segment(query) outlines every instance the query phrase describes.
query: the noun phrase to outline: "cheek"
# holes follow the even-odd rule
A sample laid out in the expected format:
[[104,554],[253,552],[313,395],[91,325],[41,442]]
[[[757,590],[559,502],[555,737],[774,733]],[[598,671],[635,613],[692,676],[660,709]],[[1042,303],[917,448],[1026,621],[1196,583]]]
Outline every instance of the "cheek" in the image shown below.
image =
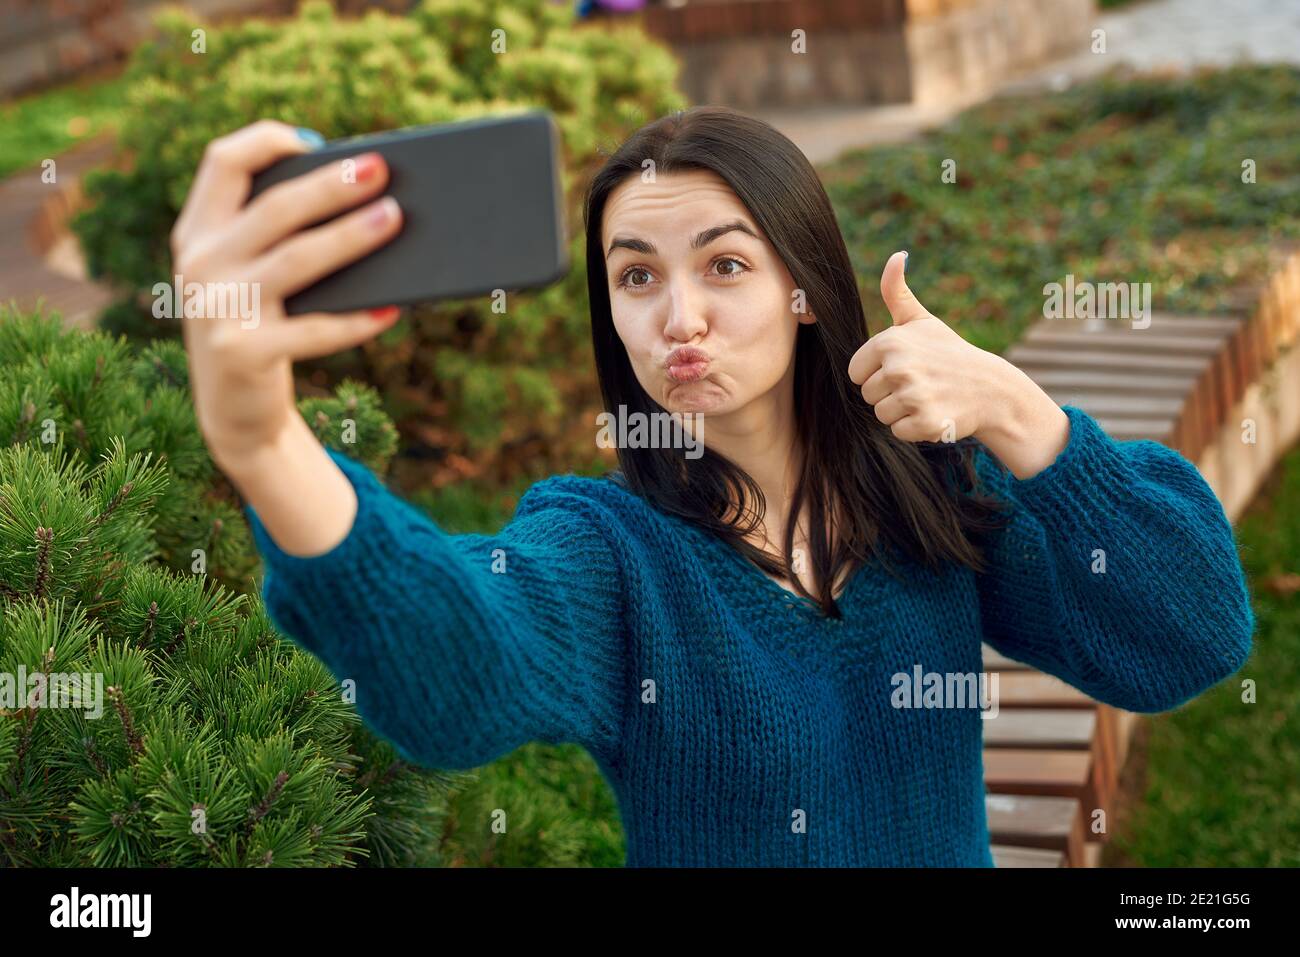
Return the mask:
[[642,344],[639,340],[641,336],[640,330],[644,329],[644,325],[638,322],[635,316],[625,309],[616,307],[612,311],[613,323],[616,333],[626,348],[628,353],[634,364],[638,361],[639,355],[642,350]]
[[627,353],[633,369],[637,376],[644,386],[653,362],[651,355],[653,347],[653,327],[638,314],[636,308],[616,307],[612,312],[614,328]]
[[738,353],[742,356],[746,377],[761,387],[770,386],[780,379],[792,360],[798,329],[798,316],[793,312],[790,299],[782,286],[755,291],[755,295],[736,302],[728,311],[729,340],[736,344]]

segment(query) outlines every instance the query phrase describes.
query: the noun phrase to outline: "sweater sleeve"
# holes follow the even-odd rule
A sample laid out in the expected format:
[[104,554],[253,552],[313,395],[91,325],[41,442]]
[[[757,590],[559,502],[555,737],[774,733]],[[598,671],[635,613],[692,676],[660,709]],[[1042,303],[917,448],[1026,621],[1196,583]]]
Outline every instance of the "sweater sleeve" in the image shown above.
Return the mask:
[[512,521],[497,535],[448,534],[420,511],[391,492],[369,469],[334,449],[327,451],[356,489],[358,511],[348,535],[328,553],[307,557],[287,555],[274,543],[251,504],[243,507],[264,565],[262,595],[272,622],[298,646],[319,658],[339,680],[353,679],[358,712],[374,732],[390,741],[407,760],[429,767],[460,771],[481,766],[532,740],[577,743],[611,761],[619,740],[625,688],[620,559],[605,536],[615,523],[604,504],[546,481],[533,486],[523,497]]
[[976,443],[976,468],[987,491],[1011,505],[1011,523],[995,535],[988,552],[990,571],[976,575],[985,640],[1000,653],[1060,678],[1095,699],[1126,710],[1151,713],[1172,710],[1239,670],[1250,653],[1255,622],[1232,528],[1216,496],[1192,463],[1178,452],[1152,440],[1115,441],[1083,410],[1066,404],[1071,429],[1067,446],[1044,471],[1020,481],[982,444]]

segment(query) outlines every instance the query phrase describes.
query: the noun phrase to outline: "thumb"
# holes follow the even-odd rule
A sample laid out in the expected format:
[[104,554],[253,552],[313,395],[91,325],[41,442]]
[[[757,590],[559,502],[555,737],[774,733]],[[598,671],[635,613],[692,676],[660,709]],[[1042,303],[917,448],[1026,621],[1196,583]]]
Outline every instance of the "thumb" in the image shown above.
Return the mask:
[[901,251],[893,254],[886,263],[881,280],[881,291],[882,297],[891,315],[893,325],[900,325],[930,315],[908,287],[905,278],[906,252]]

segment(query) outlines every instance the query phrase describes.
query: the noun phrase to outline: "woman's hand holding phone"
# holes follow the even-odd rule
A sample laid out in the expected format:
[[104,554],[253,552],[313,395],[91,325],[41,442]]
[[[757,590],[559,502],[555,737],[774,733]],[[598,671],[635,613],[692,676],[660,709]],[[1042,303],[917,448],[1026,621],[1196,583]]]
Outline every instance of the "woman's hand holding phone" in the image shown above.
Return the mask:
[[[401,211],[390,197],[381,199],[389,175],[383,159],[376,154],[357,156],[347,177],[341,163],[332,163],[274,186],[247,203],[253,174],[278,160],[312,149],[291,125],[265,119],[210,142],[170,238],[174,269],[187,300],[182,324],[198,424],[213,459],[249,500],[278,544],[291,554],[317,554],[343,539],[355,513],[355,493],[297,412],[291,363],[352,348],[391,327],[398,309],[286,317],[284,298],[391,241],[402,229]],[[202,290],[195,306],[190,290]]]

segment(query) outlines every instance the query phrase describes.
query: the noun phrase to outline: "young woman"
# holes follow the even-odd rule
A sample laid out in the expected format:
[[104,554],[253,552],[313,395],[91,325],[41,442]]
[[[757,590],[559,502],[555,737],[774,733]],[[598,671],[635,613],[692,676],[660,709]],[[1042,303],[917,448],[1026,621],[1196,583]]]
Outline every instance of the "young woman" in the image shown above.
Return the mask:
[[174,261],[186,281],[261,283],[260,323],[187,317],[184,326],[199,424],[215,460],[242,492],[266,571],[262,592],[277,627],[356,686],[358,712],[414,763],[453,770],[481,766],[531,740],[581,743],[596,759],[619,800],[631,865],[991,865],[982,778],[980,700],[954,700],[951,690],[981,672],[981,640],[1116,707],[1147,713],[1172,709],[1236,671],[1249,655],[1254,621],[1231,527],[1216,497],[1187,459],[1154,441],[1114,442],[1078,407],[1058,405],[1008,362],[968,344],[908,291],[901,251],[885,263],[880,289],[893,325],[869,339],[852,267],[826,193],[800,150],[769,126],[731,110],[699,107],[653,122],[628,139],[594,179],[587,200],[587,262],[596,367],[609,411],[679,413],[705,448],[619,448],[620,470],[603,480],[557,475],[532,486],[498,535],[448,535],[345,454],[321,447],[295,409],[290,363],[351,347],[389,327],[394,314],[283,317],[282,298],[392,239],[401,227],[378,157],[360,157],[355,185],[331,165],[280,185],[245,205],[254,171],[309,147],[290,126],[262,121],[212,143],[173,234]]

